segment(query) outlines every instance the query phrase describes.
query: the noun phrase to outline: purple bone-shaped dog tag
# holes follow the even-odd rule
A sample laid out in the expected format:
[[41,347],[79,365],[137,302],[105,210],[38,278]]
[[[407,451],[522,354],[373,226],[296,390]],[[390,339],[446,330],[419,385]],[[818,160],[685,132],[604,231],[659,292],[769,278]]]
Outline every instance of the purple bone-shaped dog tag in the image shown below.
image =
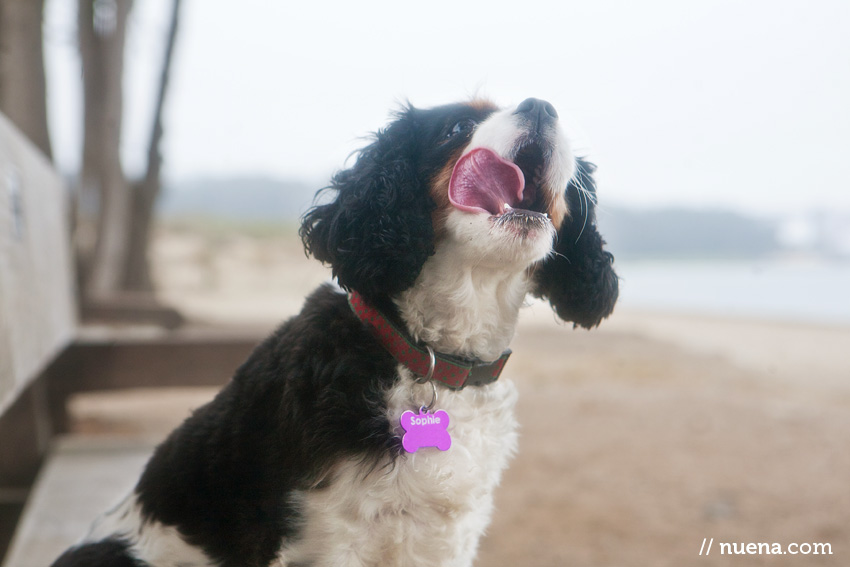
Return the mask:
[[451,446],[451,438],[447,430],[449,419],[447,412],[440,410],[432,414],[427,409],[421,408],[418,415],[411,411],[405,411],[400,418],[400,424],[406,433],[402,439],[402,445],[405,451],[412,453],[423,447],[435,447],[442,451],[448,450]]

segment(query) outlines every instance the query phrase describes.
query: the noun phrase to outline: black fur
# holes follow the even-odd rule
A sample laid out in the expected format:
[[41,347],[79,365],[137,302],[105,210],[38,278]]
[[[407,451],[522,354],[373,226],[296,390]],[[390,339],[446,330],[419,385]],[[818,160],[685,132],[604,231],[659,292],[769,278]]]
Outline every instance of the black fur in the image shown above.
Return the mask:
[[534,295],[548,300],[560,318],[589,329],[597,325],[612,312],[618,296],[618,278],[613,268],[613,255],[604,249],[605,243],[596,227],[596,186],[592,175],[596,168],[591,163],[579,158],[576,171],[566,190],[566,195],[570,216],[564,220],[558,233],[554,253],[536,269]]
[[136,489],[145,517],[176,526],[189,542],[199,546],[223,566],[268,566],[285,538],[297,537],[299,515],[291,498],[294,490],[306,489],[318,481],[331,463],[345,456],[376,460],[385,453],[397,454],[400,448],[387,420],[384,393],[397,379],[395,361],[365,329],[349,307],[345,296],[325,286],[308,298],[302,311],[262,343],[238,370],[234,378],[211,403],[197,411],[158,448],[147,467]]
[[81,545],[70,548],[53,563],[51,567],[151,567],[146,563],[134,558],[129,554],[129,546],[127,542],[118,538],[102,540],[98,542]]
[[314,207],[304,216],[300,232],[306,251],[322,262],[332,266],[333,274],[343,288],[356,290],[369,301],[376,304],[412,286],[427,258],[434,253],[434,234],[431,214],[436,206],[429,194],[429,183],[445,165],[453,152],[468,142],[468,136],[450,136],[453,126],[466,120],[478,123],[493,111],[457,104],[428,109],[404,108],[387,128],[377,132],[373,142],[360,151],[355,166],[337,173],[328,189],[337,192],[332,202]]
[[[188,543],[198,546],[222,567],[265,566],[275,559],[282,543],[298,538],[301,521],[297,492],[321,487],[333,463],[350,456],[374,464],[400,456],[400,443],[388,421],[385,393],[398,380],[395,361],[350,310],[345,295],[325,285],[306,300],[304,308],[258,347],[214,400],[196,412],[156,449],[135,490],[145,519],[176,527]],[[458,104],[423,110],[407,107],[361,151],[354,166],[335,175],[329,190],[336,192],[333,201],[313,207],[304,217],[300,233],[307,252],[331,266],[342,287],[359,291],[366,299],[397,319],[391,298],[412,285],[428,257],[434,253],[433,201],[429,191],[432,181],[468,142],[472,127],[494,111],[489,107]],[[579,159],[578,181],[571,182],[566,193],[571,213],[558,234],[557,254],[537,267],[535,294],[549,299],[560,317],[590,328],[610,313],[617,296],[617,279],[594,222],[592,165]],[[70,549],[53,567],[147,567],[128,555],[126,541],[111,539]],[[592,193],[590,199],[578,191],[579,182]]]

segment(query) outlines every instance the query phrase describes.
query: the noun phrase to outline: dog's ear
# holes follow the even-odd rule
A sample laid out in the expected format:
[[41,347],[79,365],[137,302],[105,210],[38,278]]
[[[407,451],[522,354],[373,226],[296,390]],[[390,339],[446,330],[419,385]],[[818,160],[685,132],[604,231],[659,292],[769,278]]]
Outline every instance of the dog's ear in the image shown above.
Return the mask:
[[334,192],[333,201],[312,207],[302,218],[300,233],[306,252],[332,267],[333,274],[343,288],[357,291],[367,299],[375,300],[396,294],[412,286],[427,258],[434,253],[434,238],[431,213],[435,206],[417,171],[415,156],[417,151],[415,109],[408,107],[398,114],[395,121],[376,134],[373,142],[361,150],[353,167],[336,173],[327,190]]
[[596,168],[592,164],[580,158],[576,162],[577,169],[566,190],[565,197],[568,205],[569,215],[565,217],[559,229],[553,253],[537,267],[534,276],[534,295],[548,300],[560,318],[586,328],[593,328],[612,312],[618,296],[618,278],[613,268],[613,255],[604,249],[605,243],[597,229],[595,216],[596,188],[592,175]]

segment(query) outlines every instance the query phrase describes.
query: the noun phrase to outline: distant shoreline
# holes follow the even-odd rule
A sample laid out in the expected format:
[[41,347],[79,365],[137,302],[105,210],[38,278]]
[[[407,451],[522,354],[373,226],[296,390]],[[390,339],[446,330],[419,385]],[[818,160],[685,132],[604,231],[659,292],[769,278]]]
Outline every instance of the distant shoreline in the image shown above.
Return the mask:
[[714,316],[771,321],[777,323],[806,323],[835,326],[850,326],[850,301],[846,300],[850,282],[850,261],[781,260],[672,261],[658,262],[617,262],[621,283],[620,307],[667,313],[687,313],[699,316]]

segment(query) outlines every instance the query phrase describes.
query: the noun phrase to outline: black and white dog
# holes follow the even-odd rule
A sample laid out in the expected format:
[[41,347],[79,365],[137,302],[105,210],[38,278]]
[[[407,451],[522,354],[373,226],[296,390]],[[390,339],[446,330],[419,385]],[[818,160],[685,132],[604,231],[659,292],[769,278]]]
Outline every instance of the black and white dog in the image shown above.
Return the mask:
[[330,197],[305,214],[300,232],[307,252],[331,267],[340,287],[325,285],[311,295],[300,312],[260,345],[213,401],[197,411],[156,450],[132,494],[98,521],[83,542],[60,557],[54,566],[165,567],[218,566],[470,566],[491,515],[493,491],[517,444],[513,411],[516,393],[511,381],[499,377],[527,293],[547,299],[561,318],[590,329],[611,313],[618,294],[618,280],[595,224],[593,165],[573,155],[551,104],[530,97],[515,108],[502,109],[482,100],[427,109],[405,107],[359,154],[354,165],[333,177]]

